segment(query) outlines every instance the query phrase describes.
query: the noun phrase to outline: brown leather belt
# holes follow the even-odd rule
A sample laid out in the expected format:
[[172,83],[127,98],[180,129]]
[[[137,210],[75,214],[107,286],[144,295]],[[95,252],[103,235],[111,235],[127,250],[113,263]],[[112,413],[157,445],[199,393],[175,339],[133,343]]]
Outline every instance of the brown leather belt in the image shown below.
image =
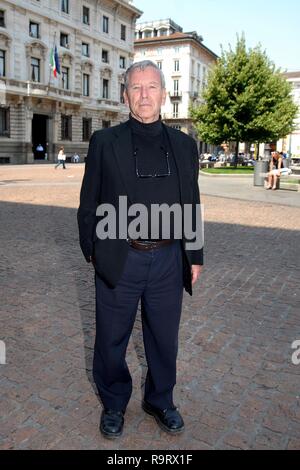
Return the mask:
[[175,240],[164,240],[150,241],[146,241],[127,239],[129,240],[127,240],[130,246],[138,250],[147,251],[154,249],[161,248],[168,245],[172,244]]

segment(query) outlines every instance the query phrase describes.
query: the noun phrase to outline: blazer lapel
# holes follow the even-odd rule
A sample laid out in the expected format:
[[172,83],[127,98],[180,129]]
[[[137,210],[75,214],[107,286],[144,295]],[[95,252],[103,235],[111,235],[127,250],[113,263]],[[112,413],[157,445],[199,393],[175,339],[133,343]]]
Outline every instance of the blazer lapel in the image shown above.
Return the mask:
[[130,203],[132,205],[135,198],[135,187],[136,183],[135,168],[135,164],[133,154],[133,147],[130,127],[128,122],[126,122],[115,131],[116,138],[112,145],[113,145],[114,153],[117,164],[120,171],[122,181]]

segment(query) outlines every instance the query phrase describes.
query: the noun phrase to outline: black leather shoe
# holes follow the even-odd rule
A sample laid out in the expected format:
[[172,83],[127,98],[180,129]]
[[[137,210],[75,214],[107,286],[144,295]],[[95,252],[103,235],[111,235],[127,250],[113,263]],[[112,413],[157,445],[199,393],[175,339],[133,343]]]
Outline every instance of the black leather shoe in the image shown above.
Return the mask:
[[182,432],[184,429],[184,422],[177,408],[170,408],[163,410],[158,409],[154,407],[143,400],[142,405],[143,410],[148,414],[154,417],[156,421],[161,428],[163,430],[169,433],[174,434]]
[[124,420],[124,413],[121,411],[116,411],[109,409],[104,409],[101,415],[100,426],[100,430],[103,436],[110,438],[115,438],[121,436],[123,430]]

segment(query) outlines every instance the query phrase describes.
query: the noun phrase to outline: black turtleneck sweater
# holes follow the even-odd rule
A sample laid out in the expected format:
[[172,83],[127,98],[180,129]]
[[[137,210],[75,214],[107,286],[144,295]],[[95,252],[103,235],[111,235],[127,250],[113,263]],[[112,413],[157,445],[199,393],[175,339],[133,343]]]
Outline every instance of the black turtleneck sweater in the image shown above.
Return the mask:
[[[136,164],[139,175],[150,175],[159,174],[164,175],[168,173],[168,169],[166,153],[168,153],[170,176],[152,177],[145,178],[136,176],[136,181],[135,202],[144,204],[148,210],[148,224],[149,230],[147,239],[153,239],[156,237],[151,237],[151,223],[154,225],[151,219],[151,204],[167,204],[170,206],[175,203],[180,203],[180,196],[179,183],[177,169],[174,158],[168,139],[166,131],[163,128],[162,122],[159,120],[149,124],[144,124],[130,116],[130,124],[132,133],[133,149],[136,154]],[[174,238],[173,216],[171,216],[170,235],[170,239]],[[165,238],[162,234],[161,225],[162,221],[160,220],[158,230],[160,239]]]

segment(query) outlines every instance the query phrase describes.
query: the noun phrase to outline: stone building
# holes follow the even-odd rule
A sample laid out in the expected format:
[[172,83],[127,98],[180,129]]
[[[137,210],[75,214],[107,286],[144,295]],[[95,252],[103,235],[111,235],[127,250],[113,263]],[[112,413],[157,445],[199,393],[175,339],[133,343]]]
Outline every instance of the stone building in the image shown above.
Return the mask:
[[[192,125],[192,121],[189,116],[189,108],[191,104],[200,103],[202,99],[201,94],[206,85],[208,72],[216,62],[218,56],[203,44],[203,38],[195,32],[183,32],[182,28],[170,19],[156,21],[137,23],[135,35],[135,48],[134,62],[148,59],[158,64],[164,73],[166,80],[166,87],[168,94],[165,106],[162,109],[162,117],[167,124],[177,128],[195,137],[195,132]],[[213,147],[202,142],[198,142],[199,152],[213,151]]]
[[294,102],[298,107],[298,114],[295,123],[295,130],[289,135],[285,138],[280,140],[277,144],[277,149],[281,151],[281,150],[287,153],[291,156],[300,159],[300,70],[295,72],[288,72],[284,73],[286,80],[291,83],[292,87],[292,94]]
[[[123,75],[125,70],[133,61],[133,46],[136,20],[142,13],[127,0],[0,0],[0,163],[30,163],[39,160],[55,161],[59,146],[63,145],[68,157],[77,152],[83,158],[86,154],[89,138],[94,130],[117,124],[125,119],[128,112],[123,102]],[[50,65],[51,49],[57,47],[61,73],[55,78]],[[39,143],[43,148],[43,152],[35,151]]]

